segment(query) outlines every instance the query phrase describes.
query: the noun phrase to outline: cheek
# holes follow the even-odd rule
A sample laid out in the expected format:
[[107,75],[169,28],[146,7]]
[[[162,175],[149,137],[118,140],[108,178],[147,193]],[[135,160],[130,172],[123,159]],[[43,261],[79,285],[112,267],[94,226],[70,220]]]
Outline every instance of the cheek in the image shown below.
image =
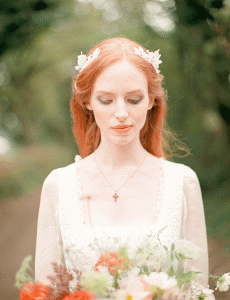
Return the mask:
[[108,125],[109,119],[108,113],[104,112],[106,111],[100,110],[94,110],[94,115],[96,122],[99,128],[100,126],[102,130],[104,126],[106,126],[107,123]]
[[147,114],[147,110],[145,109],[141,110],[137,110],[135,114],[133,115],[134,121],[135,121],[137,125],[144,125],[144,124],[146,120]]

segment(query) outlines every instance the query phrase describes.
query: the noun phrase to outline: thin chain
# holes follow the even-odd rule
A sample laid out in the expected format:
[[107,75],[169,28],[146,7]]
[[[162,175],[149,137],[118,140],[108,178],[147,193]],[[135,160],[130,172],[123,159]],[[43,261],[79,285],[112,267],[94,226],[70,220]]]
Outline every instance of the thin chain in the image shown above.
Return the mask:
[[[90,222],[92,230],[93,229],[95,237],[96,237],[96,235],[95,233],[93,224],[91,214],[90,203],[89,199],[90,200],[93,198],[91,197],[93,196],[90,195],[86,196],[88,207],[89,222]],[[96,239],[96,241],[99,248],[99,250],[102,256],[102,251],[97,238]],[[136,171],[132,174],[132,175],[126,182],[133,176]],[[98,165],[99,171],[100,169]],[[120,186],[119,190],[121,188]],[[147,157],[147,152],[146,155]],[[146,158],[145,156],[145,158],[144,161]],[[104,176],[103,173],[102,175]],[[104,178],[106,179],[105,176]],[[155,214],[156,216],[156,213]]]
[[[118,198],[118,195],[116,193],[120,188],[124,186],[129,179],[135,174],[138,169],[144,162],[147,156],[147,151],[144,159],[143,162],[142,162],[131,176],[131,177],[128,178],[128,179],[119,189],[115,190],[115,195],[113,197],[115,200],[116,203],[116,199]],[[107,180],[101,171],[97,162],[96,157],[96,153],[95,156],[95,160],[98,167],[101,173],[110,186],[114,189]]]
[[[91,216],[91,212],[90,208],[89,199],[92,197],[88,196],[90,197],[87,197],[88,206],[89,218],[90,223],[92,228],[94,232],[95,235],[95,233],[94,228]],[[147,151],[145,157],[143,161],[138,167],[132,175],[128,179],[125,183],[135,174],[137,170],[140,166],[141,165],[143,164],[147,156]],[[101,173],[111,187],[113,188],[109,183],[101,171],[96,160],[96,154],[95,156],[95,160],[98,167]],[[115,202],[116,202],[116,198],[118,197],[116,194],[116,193],[120,188],[124,186],[124,183],[119,189],[115,191],[115,195],[113,197],[115,198]],[[99,250],[102,256],[102,253],[101,248],[97,239],[96,237],[96,241],[99,247]]]

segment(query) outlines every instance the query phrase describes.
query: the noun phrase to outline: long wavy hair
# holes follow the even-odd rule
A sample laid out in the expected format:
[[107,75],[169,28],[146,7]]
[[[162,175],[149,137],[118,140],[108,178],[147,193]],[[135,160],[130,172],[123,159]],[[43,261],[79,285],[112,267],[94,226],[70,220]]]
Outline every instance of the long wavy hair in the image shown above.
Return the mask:
[[[125,59],[131,63],[144,73],[147,79],[148,85],[149,100],[154,99],[154,105],[147,113],[146,121],[140,132],[140,141],[143,147],[150,153],[157,157],[162,157],[166,159],[174,155],[173,149],[170,145],[170,139],[178,141],[175,133],[168,129],[165,121],[166,113],[166,108],[167,92],[162,88],[163,75],[157,73],[153,65],[135,53],[133,47],[141,47],[146,51],[147,49],[139,44],[124,37],[116,37],[103,41],[91,49],[87,56],[91,55],[97,48],[101,49],[99,55],[84,69],[76,76],[73,82],[73,94],[70,104],[73,120],[73,133],[78,146],[81,157],[84,158],[94,152],[100,144],[101,138],[100,130],[96,123],[93,111],[87,109],[86,104],[90,102],[91,95],[96,78],[105,69],[115,63]],[[189,150],[185,147],[181,147],[176,144],[177,150],[179,149],[189,153]]]

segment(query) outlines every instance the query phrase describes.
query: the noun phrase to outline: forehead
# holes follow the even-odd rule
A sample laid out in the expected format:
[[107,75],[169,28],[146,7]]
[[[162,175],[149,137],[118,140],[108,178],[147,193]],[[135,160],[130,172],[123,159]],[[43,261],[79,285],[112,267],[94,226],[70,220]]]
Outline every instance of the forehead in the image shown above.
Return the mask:
[[140,89],[147,91],[148,87],[147,79],[144,73],[135,66],[129,62],[125,60],[126,61],[121,61],[114,64],[108,67],[99,75],[95,81],[93,89],[93,93],[96,93],[101,90],[106,91],[113,93],[123,92],[127,92]]

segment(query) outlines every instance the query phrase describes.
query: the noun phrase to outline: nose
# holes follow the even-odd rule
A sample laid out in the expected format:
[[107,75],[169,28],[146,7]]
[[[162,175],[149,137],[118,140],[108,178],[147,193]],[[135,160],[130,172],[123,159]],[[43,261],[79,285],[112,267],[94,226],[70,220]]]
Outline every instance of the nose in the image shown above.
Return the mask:
[[126,119],[128,115],[126,105],[123,100],[119,101],[118,102],[118,103],[116,111],[115,116],[121,120],[122,121]]

